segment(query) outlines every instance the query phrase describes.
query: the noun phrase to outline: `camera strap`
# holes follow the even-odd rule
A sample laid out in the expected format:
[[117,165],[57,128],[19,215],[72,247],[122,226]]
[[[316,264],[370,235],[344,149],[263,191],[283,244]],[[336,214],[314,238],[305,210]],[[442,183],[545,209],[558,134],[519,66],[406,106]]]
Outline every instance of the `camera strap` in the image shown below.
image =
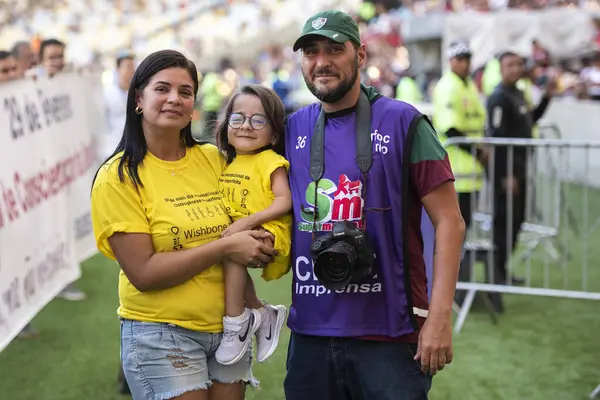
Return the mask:
[[[356,128],[356,162],[363,175],[365,189],[363,193],[366,193],[366,175],[372,164],[371,116],[371,104],[366,94],[361,88],[357,105],[355,110]],[[319,180],[323,177],[325,168],[324,150],[326,116],[322,106],[311,139],[310,150],[310,174],[315,186],[315,196],[313,216],[313,228],[312,232],[314,237],[316,230],[316,223],[318,215],[317,197],[318,185]],[[363,227],[364,225],[364,210],[360,210],[363,217]]]

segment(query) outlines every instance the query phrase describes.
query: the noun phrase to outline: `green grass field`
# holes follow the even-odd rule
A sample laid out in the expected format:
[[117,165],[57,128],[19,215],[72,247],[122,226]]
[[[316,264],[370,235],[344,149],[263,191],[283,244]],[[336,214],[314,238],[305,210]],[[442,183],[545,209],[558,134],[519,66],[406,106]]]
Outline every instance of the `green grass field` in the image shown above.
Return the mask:
[[[506,311],[497,326],[492,325],[488,315],[477,306],[470,314],[463,330],[455,339],[455,362],[435,378],[430,398],[434,400],[488,400],[501,399],[554,400],[585,399],[600,382],[600,317],[600,302],[523,296],[505,296]],[[117,302],[117,267],[100,256],[96,256],[83,264],[83,279],[77,284],[89,294],[89,300],[76,303],[54,300],[32,321],[42,335],[33,339],[16,339],[0,356],[0,399],[33,400],[104,400],[127,399],[115,393],[119,348],[119,322],[115,313]],[[249,390],[247,398],[258,400],[283,400],[282,384],[285,372],[285,356],[289,332],[285,328],[279,349],[267,363],[256,365],[255,374],[261,382],[260,390]],[[278,282],[267,284],[256,278],[259,294],[271,302],[290,305],[290,275]],[[569,288],[580,288],[581,266],[584,241],[569,237],[568,246],[572,256],[569,268]],[[600,260],[600,232],[589,237],[589,254],[590,272],[588,280],[596,289],[600,289],[600,271],[597,267]],[[539,285],[544,284],[542,263],[532,262],[532,280]],[[600,194],[593,192],[590,201],[598,212],[589,216],[591,225],[600,214]],[[553,268],[549,281],[555,287],[564,282],[561,269]],[[573,204],[580,204],[581,193],[575,190]]]

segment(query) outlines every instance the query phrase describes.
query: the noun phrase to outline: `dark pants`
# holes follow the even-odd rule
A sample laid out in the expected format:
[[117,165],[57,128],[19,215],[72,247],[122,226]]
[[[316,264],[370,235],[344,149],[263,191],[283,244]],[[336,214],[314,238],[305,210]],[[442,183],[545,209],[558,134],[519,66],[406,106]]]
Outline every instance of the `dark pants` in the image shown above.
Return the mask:
[[[517,193],[509,197],[506,196],[506,192],[500,185],[495,188],[493,215],[494,268],[494,274],[493,279],[487,278],[493,283],[502,285],[507,283],[511,284],[513,277],[507,275],[507,263],[509,256],[509,252],[514,250],[519,232],[525,219],[526,197],[526,187],[524,179],[519,179],[517,185]],[[495,311],[500,313],[505,312],[501,293],[489,293],[488,296]],[[512,202],[512,209],[509,216],[509,202]]]
[[308,336],[292,333],[288,347],[287,374],[284,381],[285,399],[290,400],[426,400],[432,383],[432,377],[428,374],[423,374],[419,363],[413,359],[417,349],[417,344],[382,342],[371,341],[349,338],[337,338]]
[[[518,179],[517,184],[517,193],[507,198],[506,191],[497,187],[494,198],[493,225],[493,236],[495,250],[494,265],[495,272],[494,283],[502,284],[506,283],[507,277],[507,264],[509,252],[514,250],[519,232],[525,219],[526,197],[526,192],[527,188],[524,179]],[[512,208],[511,215],[509,215],[509,201],[512,201]]]

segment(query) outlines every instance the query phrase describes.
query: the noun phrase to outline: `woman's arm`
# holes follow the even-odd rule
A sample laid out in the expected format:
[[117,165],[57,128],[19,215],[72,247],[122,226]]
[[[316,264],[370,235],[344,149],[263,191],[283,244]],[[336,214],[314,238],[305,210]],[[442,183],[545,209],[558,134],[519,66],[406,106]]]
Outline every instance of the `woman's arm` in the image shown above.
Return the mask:
[[277,219],[290,212],[292,206],[291,191],[289,185],[287,171],[285,167],[278,167],[271,175],[271,186],[275,199],[268,207],[261,211],[240,219],[231,224],[223,233],[223,237],[228,236],[241,231],[250,230],[257,228],[266,223]]
[[272,247],[263,243],[262,240],[273,236],[267,232],[255,231],[246,231],[190,249],[178,251],[159,253],[154,252],[150,235],[142,233],[115,233],[108,240],[118,262],[123,271],[131,283],[141,292],[170,288],[181,284],[197,275],[211,266],[219,263],[225,257],[229,258],[238,263],[244,265],[261,261],[268,264],[277,253]]

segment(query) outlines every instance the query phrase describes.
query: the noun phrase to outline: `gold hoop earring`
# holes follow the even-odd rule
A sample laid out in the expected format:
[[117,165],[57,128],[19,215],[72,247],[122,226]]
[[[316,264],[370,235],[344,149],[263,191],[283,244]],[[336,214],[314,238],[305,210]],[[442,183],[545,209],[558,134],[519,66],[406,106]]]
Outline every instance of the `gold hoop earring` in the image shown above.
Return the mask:
[[143,113],[143,109],[139,106],[138,105],[135,109],[135,113],[138,115],[141,115]]

